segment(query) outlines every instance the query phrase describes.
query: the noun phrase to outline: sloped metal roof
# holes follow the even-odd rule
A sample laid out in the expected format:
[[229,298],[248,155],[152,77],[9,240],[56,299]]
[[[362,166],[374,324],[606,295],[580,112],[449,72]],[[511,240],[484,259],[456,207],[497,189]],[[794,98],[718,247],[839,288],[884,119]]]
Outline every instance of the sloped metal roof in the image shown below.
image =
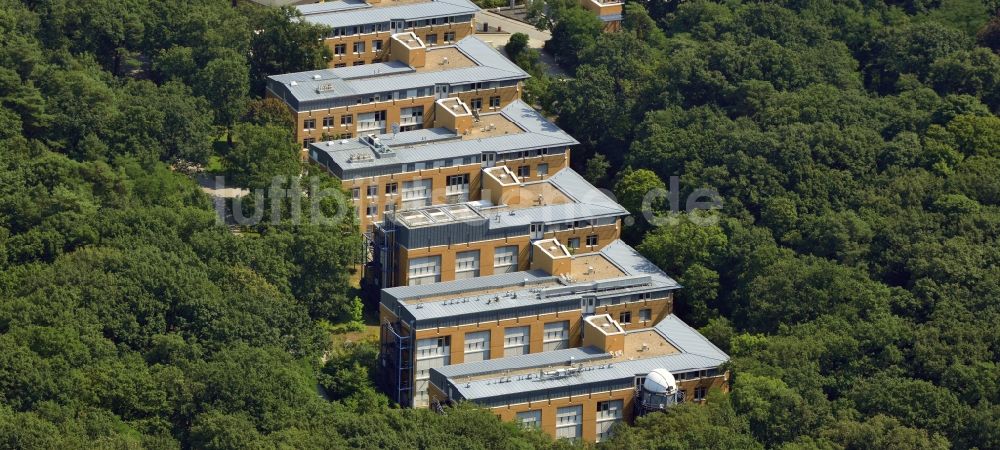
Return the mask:
[[[625,272],[627,276],[587,282],[580,282],[560,285],[574,288],[542,297],[536,290],[539,284],[557,282],[558,278],[539,270],[524,271],[415,286],[401,286],[382,289],[383,302],[390,301],[397,302],[417,321],[459,316],[487,311],[496,312],[507,311],[520,308],[564,302],[568,300],[575,302],[584,295],[593,293],[597,282],[607,286],[621,280],[621,286],[607,293],[611,295],[623,295],[632,293],[679,288],[678,283],[665,274],[650,262],[642,263],[643,257],[622,241],[617,240],[606,246],[600,253]],[[441,296],[442,300],[406,303],[407,300]],[[482,293],[487,290],[507,290],[503,293]]]
[[[678,349],[680,353],[623,361],[611,361],[607,364],[592,365],[573,375],[562,377],[545,377],[529,376],[525,374],[507,377],[501,376],[471,381],[453,380],[458,377],[480,373],[498,373],[508,370],[518,370],[532,368],[540,361],[558,361],[564,357],[557,352],[543,352],[531,359],[502,358],[467,364],[431,369],[451,379],[452,384],[463,398],[469,400],[484,399],[522,393],[628,380],[644,375],[658,368],[662,368],[674,373],[715,368],[729,360],[728,356],[705,338],[674,315],[670,314],[653,328]],[[545,353],[556,353],[550,357]],[[493,369],[501,366],[500,370]]]
[[518,370],[530,368],[541,368],[567,364],[570,360],[576,363],[612,358],[612,355],[592,346],[588,346],[537,353],[466,363],[445,366],[435,369],[446,377],[452,378],[503,372],[507,370]]
[[[478,139],[462,139],[459,134],[444,128],[423,129],[392,134],[382,134],[377,137],[394,151],[394,155],[380,157],[358,138],[344,141],[331,141],[311,144],[310,149],[327,154],[332,162],[338,166],[346,179],[368,176],[363,170],[354,176],[350,172],[361,169],[479,155],[486,151],[492,151],[497,153],[576,145],[578,141],[545,118],[524,102],[516,99],[499,112],[525,132],[519,133],[486,137]],[[359,153],[369,154],[371,159],[355,161],[350,158]]]
[[626,273],[632,275],[645,275],[650,276],[654,283],[660,286],[677,289],[682,287],[678,282],[664,272],[657,266],[640,254],[637,250],[620,240],[616,240],[603,248],[600,253]]
[[440,84],[452,85],[469,83],[525,79],[530,76],[488,44],[473,36],[469,36],[450,46],[439,46],[428,50],[453,47],[457,49],[477,64],[477,66],[433,71],[419,71],[399,61],[380,62],[366,65],[308,71],[270,76],[269,80],[283,85],[298,102],[334,99],[428,87]]
[[395,20],[413,20],[474,14],[481,9],[473,3],[466,0],[433,0],[426,2],[405,4],[393,6],[373,6],[352,1],[338,1],[315,5],[303,5],[298,7],[307,22],[333,27],[341,27],[388,22]]

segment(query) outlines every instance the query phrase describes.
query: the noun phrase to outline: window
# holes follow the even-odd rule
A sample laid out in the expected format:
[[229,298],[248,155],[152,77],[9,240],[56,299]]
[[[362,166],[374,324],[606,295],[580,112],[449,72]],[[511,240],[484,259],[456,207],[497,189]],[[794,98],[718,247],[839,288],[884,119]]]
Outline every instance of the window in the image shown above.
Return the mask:
[[491,96],[490,99],[490,107],[493,108],[499,108],[501,103],[501,97],[499,96]]
[[503,357],[516,356],[530,353],[529,347],[530,327],[509,327],[504,330],[504,352]]
[[425,44],[428,45],[436,45],[437,43],[437,34],[427,34],[425,40]]
[[420,339],[416,341],[415,383],[414,396],[414,407],[427,406],[427,395],[429,372],[431,368],[439,368],[450,364],[450,336],[436,337],[424,339]]
[[623,325],[627,325],[631,323],[631,312],[629,311],[624,311],[619,314],[619,323]]
[[569,249],[574,250],[579,249],[580,245],[580,239],[578,238],[570,238],[568,241],[567,246]]
[[596,235],[588,235],[586,239],[586,245],[589,246],[596,246],[598,243],[598,236]]
[[317,140],[314,138],[307,138],[303,140],[303,147],[307,147],[311,144],[315,142]]
[[334,119],[332,116],[328,116],[323,118],[323,128],[326,129],[334,126]]
[[548,175],[548,168],[549,168],[547,163],[541,163],[537,165],[537,175],[539,176],[543,176]]
[[494,274],[517,272],[518,254],[518,247],[514,245],[512,246],[497,247],[494,251]]
[[544,324],[543,347],[543,351],[549,351],[569,348],[569,321],[562,321],[558,322],[548,323]]
[[381,51],[383,47],[383,41],[381,40],[376,40],[372,41],[372,53],[376,53]]
[[367,113],[362,113],[358,114],[358,123],[357,128],[359,133],[366,131],[381,131],[385,129],[386,112],[384,111],[378,111]]
[[639,320],[642,322],[646,322],[651,320],[651,309],[643,309],[639,311]]
[[387,183],[385,187],[385,194],[388,195],[393,195],[397,194],[398,184],[395,182],[391,183]]
[[356,187],[352,188],[352,198],[355,199],[355,200],[360,198],[360,189],[359,187]]
[[444,42],[454,42],[455,40],[455,32],[445,32],[443,38]]
[[474,110],[481,110],[482,108],[482,98],[475,98],[471,100],[470,104],[470,108]]
[[402,198],[402,209],[411,209],[430,205],[432,186],[432,179],[425,179],[419,180],[405,181],[403,185]]
[[400,112],[400,123],[402,131],[406,131],[419,128],[419,125],[423,125],[423,114],[424,110],[423,106],[418,106],[414,107],[402,108]]
[[341,118],[341,126],[349,126],[353,124],[353,115],[342,115]]
[[344,55],[346,52],[346,44],[335,44],[334,49],[334,54],[340,56]]
[[518,177],[530,177],[530,166],[526,165],[522,165],[524,166],[519,166],[518,169],[517,173]]
[[367,187],[367,196],[370,197],[375,197],[377,194],[378,190],[378,186],[376,185],[370,185],[368,186]]
[[517,413],[517,422],[524,428],[541,428],[541,410],[531,410]]
[[408,285],[420,285],[434,283],[440,281],[441,267],[441,255],[436,256],[431,256],[414,258],[410,260],[408,269],[409,281]]
[[702,401],[705,399],[706,395],[706,387],[696,387],[694,390],[694,400],[697,401]]
[[455,263],[455,280],[475,278],[479,276],[480,252],[479,250],[461,252],[457,253]]
[[346,63],[335,63],[334,68],[341,68],[346,67]]
[[364,61],[356,61],[352,63],[352,66],[361,66],[365,64]]
[[315,129],[316,121],[315,119],[305,119],[303,123],[303,128],[306,130],[311,130]]
[[622,413],[624,404],[622,400],[612,400],[610,401],[601,401],[597,403],[596,414],[596,429],[597,441],[599,442],[610,437],[612,433],[613,428],[616,423],[622,420]]
[[446,177],[446,195],[459,195],[463,194],[467,195],[469,191],[469,174],[461,174],[459,175],[454,175]]
[[374,203],[367,205],[366,214],[367,216],[372,217],[377,216],[378,212],[378,205]]
[[490,358],[490,331],[482,331],[478,332],[469,332],[464,334],[464,362],[473,362],[487,360]]
[[556,416],[556,437],[562,439],[578,439],[582,437],[582,405],[558,408]]
[[353,50],[355,54],[360,54],[365,52],[365,44],[364,40],[359,42],[355,42],[353,45]]

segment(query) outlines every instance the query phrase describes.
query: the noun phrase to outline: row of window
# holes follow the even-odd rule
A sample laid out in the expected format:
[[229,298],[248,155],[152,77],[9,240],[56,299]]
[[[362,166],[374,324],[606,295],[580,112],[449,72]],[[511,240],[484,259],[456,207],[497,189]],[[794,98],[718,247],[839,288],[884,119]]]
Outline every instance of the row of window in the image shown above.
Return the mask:
[[[469,21],[463,17],[451,16],[409,21],[397,21],[332,28],[328,36],[330,38],[389,31],[401,32],[401,30],[434,25],[442,25]],[[446,34],[452,34],[451,40],[454,40],[454,32],[447,32]]]
[[[441,255],[415,258],[410,260],[408,273],[409,285],[418,285],[434,283],[441,281]],[[479,276],[480,262],[480,249],[457,253],[455,263],[455,279],[473,278]],[[494,251],[493,274],[516,272],[518,268],[518,245],[495,247]]]
[[[567,243],[567,247],[571,250],[575,250],[580,248],[580,237],[573,237],[568,239]],[[597,246],[599,242],[598,235],[588,235],[586,238],[586,246],[590,247]]]
[[[623,419],[624,400],[609,400],[597,402],[595,428],[598,442],[610,437],[614,424]],[[556,437],[562,439],[582,439],[583,405],[574,405],[558,408],[556,412]],[[541,410],[531,410],[517,413],[516,420],[523,428],[542,428]]]
[[[483,98],[474,98],[470,100],[469,107],[473,110],[482,110],[483,106]],[[489,107],[493,109],[500,108],[501,104],[501,96],[490,96],[489,99]]]
[[[623,325],[627,325],[631,324],[632,315],[630,311],[624,311],[619,314],[618,322]],[[638,318],[639,322],[647,322],[652,319],[651,315],[652,313],[651,309],[642,309],[639,311]]]
[[[354,114],[345,114],[340,116],[340,127],[347,127],[353,124],[354,120]],[[303,131],[311,131],[316,129],[317,122],[315,118],[308,118],[303,121]],[[335,120],[334,116],[327,116],[322,118],[322,127],[326,130],[335,126]]]

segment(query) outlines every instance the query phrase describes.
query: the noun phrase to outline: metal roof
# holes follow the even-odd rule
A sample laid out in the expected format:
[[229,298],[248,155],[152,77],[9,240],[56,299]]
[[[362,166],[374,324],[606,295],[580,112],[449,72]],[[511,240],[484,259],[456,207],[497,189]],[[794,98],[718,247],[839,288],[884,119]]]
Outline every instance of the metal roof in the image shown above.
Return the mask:
[[[468,400],[483,399],[521,393],[621,381],[644,375],[658,368],[662,368],[674,373],[715,368],[729,360],[728,356],[705,338],[674,315],[670,314],[653,328],[678,349],[680,353],[623,361],[611,361],[607,364],[592,365],[572,375],[561,377],[538,377],[525,374],[507,377],[502,376],[470,381],[459,381],[451,380],[461,397]],[[502,358],[467,364],[431,369],[445,376],[452,378],[477,372],[488,373],[533,368],[536,361],[556,360],[562,357],[558,352],[544,352],[531,359]],[[493,371],[494,365],[504,369]],[[557,353],[550,357],[545,353]]]
[[460,294],[464,292],[506,287],[522,284],[527,280],[529,285],[549,281],[554,281],[556,278],[541,270],[530,270],[525,271],[484,276],[468,279],[413,286],[402,286],[382,289],[382,294],[400,300],[451,294]]
[[517,370],[531,368],[539,368],[548,367],[560,364],[566,364],[570,361],[576,363],[611,358],[610,354],[594,346],[588,346],[537,353],[445,366],[435,369],[446,377],[452,378],[503,372],[507,370]]
[[477,66],[433,71],[419,71],[399,61],[392,61],[340,68],[324,69],[269,76],[270,82],[279,83],[299,102],[334,99],[428,87],[440,84],[456,84],[525,79],[530,76],[488,44],[473,36],[468,36],[454,44],[429,48],[428,53],[443,48],[456,48],[474,62]]
[[620,13],[615,14],[602,15],[598,18],[604,22],[620,21],[623,20],[623,15]]
[[697,331],[685,323],[674,314],[670,314],[654,327],[661,335],[682,352],[720,361],[725,361],[729,359],[728,355],[712,343]]
[[[470,222],[488,220],[485,224],[488,230],[499,230],[507,228],[528,226],[533,223],[556,223],[576,220],[628,216],[628,211],[603,192],[589,183],[573,170],[565,167],[546,179],[532,183],[549,183],[571,199],[572,203],[554,204],[546,204],[515,209],[502,206],[485,207],[476,209],[481,217],[470,217],[463,222]],[[430,223],[412,227],[403,221],[396,220],[398,226],[409,228],[427,228],[449,224]],[[415,210],[434,208],[433,205]]]
[[338,0],[336,1],[324,1],[326,2],[299,5],[295,7],[302,15],[306,16],[311,15],[322,14],[355,9],[371,8],[372,6],[361,0]]
[[396,20],[418,20],[423,19],[474,14],[480,10],[478,6],[467,0],[432,0],[425,2],[404,4],[392,6],[374,6],[352,1],[339,1],[329,2],[317,5],[305,5],[297,7],[307,22],[333,27],[341,27],[389,22]]
[[[612,296],[657,290],[676,290],[680,285],[622,241],[616,240],[605,247],[600,253],[627,275],[594,281],[570,283],[539,270],[516,272],[416,286],[400,286],[382,290],[383,302],[396,302],[416,321],[459,316],[489,311],[497,312],[562,302],[569,300],[576,301],[584,295],[602,291],[602,295]],[[538,289],[538,284],[560,282],[559,288]],[[405,301],[429,297],[445,297],[439,300],[410,303]],[[501,293],[483,293],[488,290],[507,290]]]
[[682,287],[678,282],[664,272],[657,266],[640,254],[637,250],[620,240],[617,240],[605,246],[600,252],[627,274],[634,275],[646,275],[650,277],[655,285],[677,289]]
[[[362,170],[354,176],[350,172],[363,169],[479,155],[486,151],[502,153],[542,148],[563,147],[579,144],[577,140],[546,119],[542,115],[520,100],[515,100],[499,112],[524,131],[519,133],[485,137],[477,139],[462,139],[461,135],[445,128],[435,128],[377,135],[381,141],[393,150],[393,155],[379,155],[359,138],[347,140],[331,141],[311,144],[309,149],[328,154],[331,163],[338,165],[346,180],[369,175]],[[369,158],[359,160],[351,158],[360,153],[367,154]],[[488,120],[489,115],[483,115],[483,120]]]

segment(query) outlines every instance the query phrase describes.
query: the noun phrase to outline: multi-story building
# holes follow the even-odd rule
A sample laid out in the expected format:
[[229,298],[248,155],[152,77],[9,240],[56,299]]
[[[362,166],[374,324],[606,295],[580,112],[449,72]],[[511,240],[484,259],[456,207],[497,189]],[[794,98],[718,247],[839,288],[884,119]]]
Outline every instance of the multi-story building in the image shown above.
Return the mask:
[[584,346],[535,354],[430,368],[428,384],[430,405],[447,404],[459,401],[467,401],[492,410],[502,420],[515,421],[526,427],[538,428],[554,437],[600,442],[610,436],[617,422],[631,423],[636,416],[666,409],[679,402],[703,402],[709,389],[728,390],[728,372],[723,367],[729,356],[671,313],[653,326],[631,330],[609,313],[587,316],[581,322]]
[[603,23],[605,32],[612,32],[620,30],[622,25],[624,2],[620,0],[580,0],[580,4],[586,9],[596,14]]
[[[389,288],[381,290],[380,309],[381,334],[380,375],[383,387],[393,400],[404,406],[428,406],[432,369],[454,364],[505,360],[520,355],[532,355],[597,344],[598,334],[583,330],[586,318],[597,314],[611,316],[622,333],[637,333],[658,349],[648,329],[668,317],[672,310],[673,294],[680,285],[620,240],[612,241],[599,250],[573,252],[558,239],[545,239],[532,243],[530,270],[514,271],[517,250],[493,253],[489,266],[495,274],[434,284]],[[435,384],[440,392],[449,393],[447,386],[439,379]],[[453,390],[449,399],[475,399],[471,394],[459,398]],[[475,265],[465,264],[458,270],[467,270]],[[456,252],[464,261],[473,259]]]
[[479,8],[469,0],[336,0],[298,6],[297,8],[307,22],[330,27],[330,34],[323,40],[333,53],[328,67],[343,67],[370,63],[385,60],[390,36],[399,33],[412,33],[429,46],[452,44],[474,33],[475,28],[474,17]]
[[517,100],[498,110],[476,114],[458,98],[436,100],[427,112],[423,129],[310,144],[309,157],[328,169],[341,180],[345,189],[350,193],[363,230],[370,233],[372,224],[381,223],[385,214],[425,206],[481,200],[483,167],[506,166],[526,181],[540,180],[568,167],[570,147],[578,142],[554,125],[523,102]]
[[[373,261],[370,272],[380,287],[426,284],[527,269],[532,257],[532,241],[554,238],[576,252],[598,251],[620,237],[620,218],[629,214],[626,210],[571,169],[565,168],[541,180],[525,182],[506,165],[482,168],[480,201],[408,209],[387,215],[385,221],[376,227],[373,246]],[[420,193],[409,195],[403,191],[403,201],[425,195]],[[498,261],[510,261],[509,265],[498,265]]]
[[268,78],[266,95],[283,101],[295,117],[294,138],[305,147],[317,141],[424,128],[425,123],[434,123],[434,102],[441,99],[458,98],[478,114],[497,111],[521,97],[522,82],[530,76],[490,46],[475,37],[467,37],[453,44],[428,48],[422,40],[411,33],[393,34],[389,40],[389,60],[363,66],[326,69],[273,76]]

